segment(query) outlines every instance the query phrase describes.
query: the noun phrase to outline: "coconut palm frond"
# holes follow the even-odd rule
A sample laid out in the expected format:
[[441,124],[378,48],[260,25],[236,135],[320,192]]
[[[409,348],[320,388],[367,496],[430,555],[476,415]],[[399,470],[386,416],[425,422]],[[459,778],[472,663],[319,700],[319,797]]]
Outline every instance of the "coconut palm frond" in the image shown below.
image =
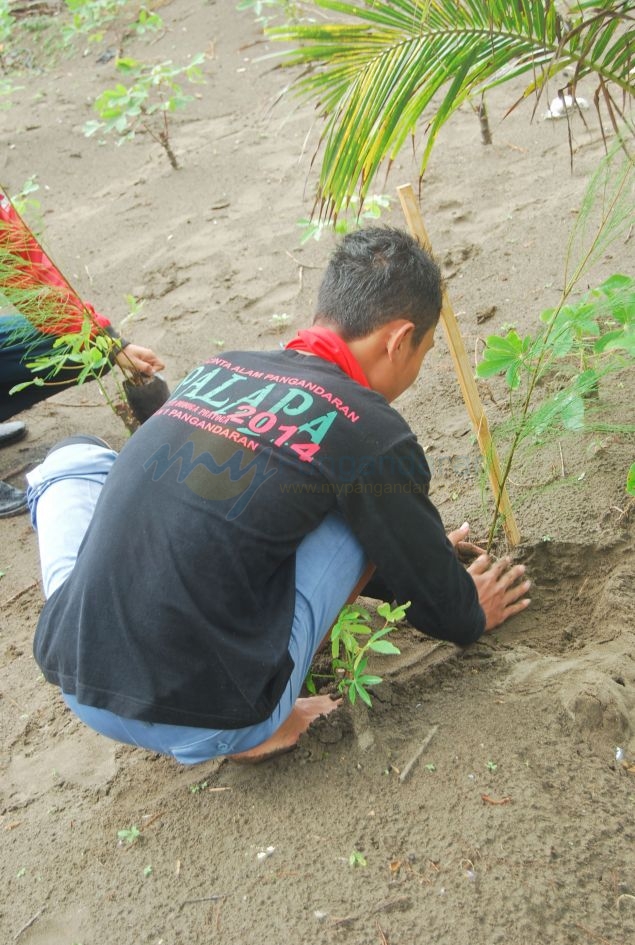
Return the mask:
[[532,2],[528,0],[338,0],[315,0],[301,5],[309,13],[316,8],[333,12],[335,22],[289,24],[267,30],[269,38],[299,45],[281,54],[283,65],[305,67],[294,86],[300,94],[316,101],[326,121],[320,144],[323,149],[318,195],[321,216],[335,213],[346,206],[357,189],[362,201],[382,161],[392,160],[415,130],[426,109],[431,108],[427,140],[421,163],[422,174],[439,130],[467,99],[521,75],[530,75],[523,97],[538,93],[548,80],[569,66],[574,76],[565,83],[575,95],[575,85],[588,74],[598,77],[598,96],[608,108],[614,126],[625,119],[624,100],[634,92],[633,51],[635,36],[635,17],[631,2],[576,3],[565,21],[551,0]]

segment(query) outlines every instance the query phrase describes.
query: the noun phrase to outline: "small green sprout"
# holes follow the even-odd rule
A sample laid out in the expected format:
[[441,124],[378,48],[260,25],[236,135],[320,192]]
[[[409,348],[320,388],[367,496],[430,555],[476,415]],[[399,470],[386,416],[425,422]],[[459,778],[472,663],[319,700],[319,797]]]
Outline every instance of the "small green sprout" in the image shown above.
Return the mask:
[[129,828],[120,829],[117,833],[119,840],[119,844],[122,845],[125,843],[130,845],[136,842],[141,835],[141,832],[137,826],[134,825]]
[[488,760],[487,765],[488,770],[491,772],[495,772],[497,769],[497,764],[491,760]]
[[381,217],[383,211],[390,207],[391,199],[388,195],[380,194],[374,194],[366,196],[361,213],[359,209],[359,199],[358,195],[352,195],[349,202],[349,207],[353,209],[357,207],[356,212],[349,217],[341,213],[336,219],[315,221],[307,217],[298,220],[297,224],[303,231],[300,242],[304,245],[309,239],[320,240],[324,232],[333,232],[338,235],[346,234],[354,229],[364,220],[375,220]]
[[146,878],[151,876],[153,872],[153,867],[150,865],[146,865],[144,868],[143,873]]
[[367,867],[367,861],[362,852],[356,851],[352,851],[349,857],[348,862],[351,867]]
[[272,327],[278,330],[282,330],[284,328],[289,324],[291,320],[291,316],[286,313],[276,314],[272,314],[270,320]]

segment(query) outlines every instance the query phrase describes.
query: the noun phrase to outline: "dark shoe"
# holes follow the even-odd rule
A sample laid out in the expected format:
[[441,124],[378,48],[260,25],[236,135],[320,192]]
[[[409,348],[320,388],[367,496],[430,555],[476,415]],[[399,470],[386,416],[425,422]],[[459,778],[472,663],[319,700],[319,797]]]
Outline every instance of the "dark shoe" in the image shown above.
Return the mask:
[[26,493],[20,490],[15,488],[4,481],[0,481],[0,517],[7,517],[16,515],[27,511]]
[[0,446],[8,445],[20,440],[25,436],[27,431],[26,424],[21,421],[11,421],[9,422],[0,423]]

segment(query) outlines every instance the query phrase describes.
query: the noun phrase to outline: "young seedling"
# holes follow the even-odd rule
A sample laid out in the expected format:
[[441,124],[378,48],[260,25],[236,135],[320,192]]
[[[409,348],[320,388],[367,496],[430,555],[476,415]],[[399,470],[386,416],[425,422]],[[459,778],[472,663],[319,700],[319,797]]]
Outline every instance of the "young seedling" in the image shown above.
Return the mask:
[[291,321],[291,316],[286,313],[276,314],[271,314],[270,322],[272,327],[276,330],[281,331],[288,326]]
[[[333,232],[338,235],[347,233],[354,229],[363,220],[375,220],[380,218],[383,211],[390,207],[391,199],[388,195],[380,194],[373,194],[366,197],[362,210],[358,209],[355,215],[340,214],[336,218],[315,220],[307,217],[297,221],[297,225],[302,229],[301,245],[312,239],[319,241],[325,232]],[[351,208],[359,207],[359,198],[354,194],[350,199]]]
[[37,174],[33,174],[24,183],[19,193],[15,194],[11,197],[11,201],[18,214],[23,217],[30,217],[35,221],[35,225],[32,225],[32,229],[40,235],[42,227],[43,220],[41,204],[39,200],[31,195],[35,193],[39,190],[39,185],[37,182]]
[[[286,21],[296,16],[296,4],[290,0],[240,0],[236,7],[239,12],[250,10],[254,13],[256,22],[265,27],[275,20],[278,13],[283,13]],[[273,10],[272,14],[268,15],[267,10]]]
[[397,646],[385,638],[396,629],[396,624],[403,619],[410,602],[392,609],[389,603],[383,603],[377,608],[377,612],[385,621],[383,627],[375,631],[367,624],[371,621],[370,613],[358,605],[346,605],[341,612],[331,632],[331,649],[332,663],[336,676],[340,676],[338,691],[346,694],[351,704],[355,704],[358,696],[368,706],[373,705],[367,689],[380,683],[382,678],[367,672],[368,660],[371,652],[398,655],[400,651]]
[[136,825],[133,825],[129,828],[125,828],[118,830],[117,835],[119,839],[119,845],[129,844],[130,845],[135,843],[141,835],[141,832]]
[[130,58],[117,59],[117,70],[129,79],[129,85],[120,83],[114,88],[105,90],[95,101],[94,108],[100,120],[91,120],[84,125],[84,133],[88,138],[97,132],[117,134],[119,144],[132,139],[138,133],[145,133],[162,146],[174,170],[179,166],[170,141],[170,116],[193,100],[193,96],[183,94],[180,81],[185,80],[190,83],[200,84],[205,82],[200,66],[204,60],[204,54],[199,54],[186,66],[176,66],[169,60],[153,66],[146,65]]
[[[604,160],[588,186],[567,251],[564,285],[558,305],[542,313],[543,330],[521,338],[515,330],[487,338],[483,359],[477,368],[477,376],[485,378],[503,372],[510,392],[511,416],[511,441],[500,481],[497,501],[488,538],[487,551],[491,546],[499,521],[500,500],[520,443],[529,436],[544,438],[549,434],[583,429],[585,422],[586,405],[591,396],[596,396],[600,378],[621,368],[635,357],[635,279],[624,275],[613,275],[595,289],[586,293],[576,302],[571,301],[574,287],[587,269],[605,254],[612,241],[620,237],[627,239],[633,224],[632,194],[635,166],[631,160],[623,159],[618,163],[618,152],[615,148]],[[534,398],[539,382],[555,368],[565,369],[570,361],[568,382],[534,408]]]
[[361,852],[357,851],[352,851],[349,857],[348,862],[351,867],[367,867],[367,860]]
[[149,31],[158,31],[164,26],[160,15],[144,6],[135,9],[134,19],[131,23],[128,15],[124,21],[124,10],[130,5],[128,0],[65,0],[67,8],[71,14],[71,19],[62,26],[61,33],[63,42],[68,45],[72,43],[79,37],[86,37],[89,43],[101,43],[107,32],[115,32],[120,50],[126,37],[133,33],[141,35]]

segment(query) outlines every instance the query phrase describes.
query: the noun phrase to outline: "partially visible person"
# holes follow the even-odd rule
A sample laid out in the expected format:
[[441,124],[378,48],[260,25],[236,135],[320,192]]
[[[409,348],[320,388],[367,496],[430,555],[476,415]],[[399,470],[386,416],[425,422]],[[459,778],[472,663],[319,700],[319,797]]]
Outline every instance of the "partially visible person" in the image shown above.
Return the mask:
[[[106,372],[114,364],[149,375],[162,369],[164,365],[151,349],[131,344],[120,337],[106,317],[97,313],[91,305],[81,300],[45,252],[6,194],[0,192],[0,446],[16,442],[26,435],[26,425],[20,421],[5,423],[9,418],[58,392],[75,385],[82,368],[68,363],[56,377],[54,384],[32,384],[13,395],[9,393],[13,387],[33,380],[35,376],[27,364],[36,358],[57,353],[54,344],[59,336],[80,332],[89,318],[92,336],[103,331],[116,342],[110,364],[103,367]],[[26,511],[26,493],[0,480],[0,518]]]
[[337,707],[328,697],[299,698],[311,662],[343,605],[365,590],[375,568],[390,600],[410,603],[407,619],[420,632],[464,646],[529,606],[524,566],[482,554],[465,570],[456,553],[468,539],[468,524],[448,536],[429,494],[430,468],[413,432],[391,403],[414,383],[433,342],[442,300],[439,268],[409,235],[399,230],[371,228],[348,233],[331,258],[320,287],[314,324],[280,351],[228,351],[210,357],[184,379],[168,401],[128,441],[119,455],[94,436],[75,436],[58,443],[27,477],[32,521],[37,530],[46,602],[35,633],[34,656],[46,679],[58,687],[71,710],[90,727],[115,740],[166,754],[187,765],[227,755],[241,762],[260,761],[292,748],[313,720]]
[[[34,358],[57,353],[53,346],[61,330],[55,333],[39,330],[32,326],[26,318],[15,312],[4,314],[0,310],[0,447],[17,442],[25,436],[27,431],[26,424],[21,421],[6,422],[16,414],[51,396],[76,384],[82,366],[70,365],[62,370],[55,380],[55,384],[31,385],[13,394],[9,393],[14,386],[33,380],[35,375],[27,365]],[[146,375],[150,375],[164,368],[164,363],[151,349],[131,343],[120,337],[105,317],[95,313],[97,325],[119,343],[121,348],[104,371],[116,364],[125,369],[133,369]],[[0,517],[12,516],[26,511],[26,493],[4,481],[0,481]],[[63,328],[64,333],[69,331],[67,322]]]

